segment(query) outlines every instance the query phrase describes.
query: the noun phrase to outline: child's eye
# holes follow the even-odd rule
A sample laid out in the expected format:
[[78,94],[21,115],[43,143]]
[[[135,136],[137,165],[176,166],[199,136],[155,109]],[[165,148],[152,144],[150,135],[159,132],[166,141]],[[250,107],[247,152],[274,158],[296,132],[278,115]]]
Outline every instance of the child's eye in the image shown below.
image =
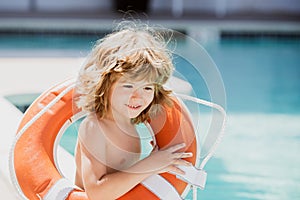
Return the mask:
[[126,88],[133,88],[133,85],[129,84],[124,84],[123,87]]
[[144,90],[148,91],[152,91],[153,89],[153,87],[145,87]]

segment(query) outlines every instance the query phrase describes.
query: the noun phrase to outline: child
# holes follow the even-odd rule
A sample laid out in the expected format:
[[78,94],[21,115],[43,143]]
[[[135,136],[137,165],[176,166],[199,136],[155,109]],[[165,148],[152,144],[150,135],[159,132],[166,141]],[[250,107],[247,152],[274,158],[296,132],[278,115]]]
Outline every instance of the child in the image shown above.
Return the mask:
[[148,27],[135,25],[122,28],[106,36],[96,44],[83,68],[79,74],[77,90],[80,96],[76,102],[78,107],[88,112],[88,116],[83,120],[79,128],[79,137],[75,155],[76,163],[76,185],[85,190],[90,199],[116,199],[120,197],[151,175],[166,172],[185,173],[176,166],[181,165],[187,166],[191,164],[181,158],[191,157],[192,153],[178,152],[186,144],[178,144],[162,150],[154,146],[148,157],[141,159],[141,146],[140,137],[136,129],[136,124],[145,123],[159,113],[160,104],[172,105],[170,97],[171,92],[163,87],[172,74],[173,66],[170,54],[162,37]]

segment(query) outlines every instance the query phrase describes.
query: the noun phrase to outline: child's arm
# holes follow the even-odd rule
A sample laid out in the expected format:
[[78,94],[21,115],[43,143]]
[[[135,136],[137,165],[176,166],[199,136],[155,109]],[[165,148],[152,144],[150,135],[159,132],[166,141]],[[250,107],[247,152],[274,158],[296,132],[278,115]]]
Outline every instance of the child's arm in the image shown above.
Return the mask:
[[162,151],[157,151],[153,152],[150,156],[140,161],[125,171],[121,171],[109,174],[106,174],[106,166],[102,164],[98,161],[83,148],[81,148],[82,168],[82,172],[84,187],[90,200],[96,199],[104,199],[106,200],[111,199],[115,199],[119,198],[145,179],[153,174],[163,173],[164,172],[171,171],[179,173],[184,173],[175,166],[177,165],[190,165],[189,163],[181,159],[192,156],[192,154],[183,152],[179,153],[173,153],[185,146],[180,144],[179,144]]
[[130,190],[135,186],[146,178],[152,174],[140,173],[116,172],[107,175],[106,166],[93,158],[86,150],[82,150],[81,163],[82,161],[82,175],[84,187],[86,192],[90,200],[96,199],[98,200],[105,199],[103,200],[116,199],[123,195]]
[[178,173],[184,173],[176,165],[188,165],[190,164],[181,158],[191,157],[193,154],[183,152],[175,153],[185,146],[182,144],[172,146],[164,150],[155,149],[148,157],[142,160],[125,170],[112,173],[107,173],[107,166],[105,165],[106,157],[106,144],[104,135],[101,134],[101,129],[97,122],[97,118],[90,117],[82,122],[79,129],[79,143],[80,147],[79,152],[81,163],[81,175],[84,188],[90,200],[97,199],[104,199],[106,200],[119,198],[145,179],[153,174],[156,174],[170,171]]

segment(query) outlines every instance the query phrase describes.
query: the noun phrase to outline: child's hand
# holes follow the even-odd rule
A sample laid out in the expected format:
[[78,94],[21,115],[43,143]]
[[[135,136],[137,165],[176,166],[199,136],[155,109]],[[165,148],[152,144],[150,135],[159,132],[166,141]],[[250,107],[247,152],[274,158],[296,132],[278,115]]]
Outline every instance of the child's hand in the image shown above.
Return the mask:
[[150,155],[139,163],[141,168],[146,172],[157,173],[172,172],[180,174],[184,174],[184,171],[183,171],[176,166],[180,165],[189,166],[192,164],[182,159],[185,158],[191,157],[194,155],[190,152],[176,152],[181,149],[186,146],[184,145],[186,144],[182,143],[170,147],[164,150],[160,150],[156,147]]

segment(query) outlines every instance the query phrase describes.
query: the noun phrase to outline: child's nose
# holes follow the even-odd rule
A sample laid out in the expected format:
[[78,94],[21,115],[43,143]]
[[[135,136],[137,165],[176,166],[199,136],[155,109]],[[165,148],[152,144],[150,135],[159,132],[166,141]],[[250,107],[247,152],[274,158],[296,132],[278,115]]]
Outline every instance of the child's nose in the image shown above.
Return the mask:
[[138,98],[142,96],[142,88],[137,88],[139,89],[134,90],[132,94],[132,98]]

